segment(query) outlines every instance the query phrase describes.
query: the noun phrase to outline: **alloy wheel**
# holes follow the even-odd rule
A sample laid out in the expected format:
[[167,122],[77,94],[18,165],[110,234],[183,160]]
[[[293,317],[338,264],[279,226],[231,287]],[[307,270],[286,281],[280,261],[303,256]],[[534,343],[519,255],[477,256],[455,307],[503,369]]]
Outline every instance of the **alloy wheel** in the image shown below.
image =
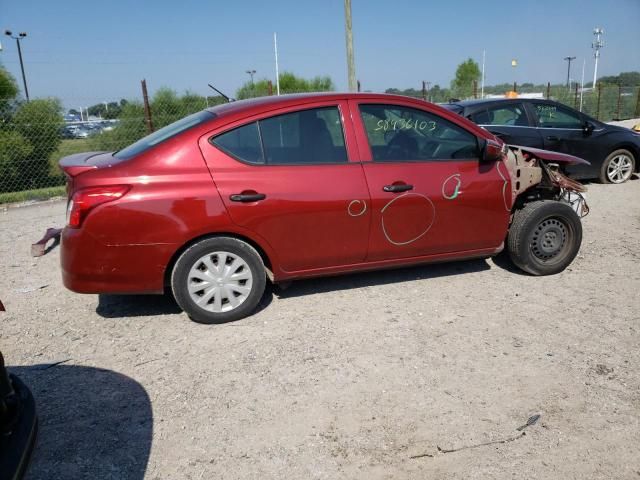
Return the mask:
[[612,158],[608,163],[606,172],[608,180],[612,183],[620,184],[626,181],[631,177],[633,164],[632,158],[623,153]]

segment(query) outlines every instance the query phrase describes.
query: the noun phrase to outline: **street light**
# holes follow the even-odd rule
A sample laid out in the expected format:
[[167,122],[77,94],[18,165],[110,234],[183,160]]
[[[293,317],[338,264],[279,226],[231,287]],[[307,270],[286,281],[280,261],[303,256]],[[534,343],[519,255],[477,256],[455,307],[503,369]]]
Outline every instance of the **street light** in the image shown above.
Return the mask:
[[571,86],[570,83],[570,72],[571,62],[577,58],[574,56],[568,56],[563,58],[568,62],[567,81],[567,88],[569,88],[569,90]]
[[6,35],[16,40],[17,48],[18,50],[20,63],[23,82],[26,100],[29,101],[29,96],[28,92],[26,79],[23,62],[21,51],[21,46],[19,42],[27,36],[27,32],[20,32],[17,36],[13,36],[11,30],[5,30],[5,35]]
[[256,72],[256,70],[247,70],[246,73],[250,75],[251,79],[251,83],[253,86],[254,82],[254,75]]

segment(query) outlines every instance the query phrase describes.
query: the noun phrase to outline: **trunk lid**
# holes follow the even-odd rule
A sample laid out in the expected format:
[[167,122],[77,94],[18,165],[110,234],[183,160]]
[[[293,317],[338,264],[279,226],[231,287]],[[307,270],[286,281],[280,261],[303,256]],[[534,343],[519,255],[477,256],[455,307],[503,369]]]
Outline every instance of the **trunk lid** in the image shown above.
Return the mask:
[[74,179],[79,175],[99,169],[111,167],[124,161],[113,156],[113,152],[96,151],[69,155],[59,160],[59,166],[63,171],[67,179],[66,190],[69,198],[74,193]]

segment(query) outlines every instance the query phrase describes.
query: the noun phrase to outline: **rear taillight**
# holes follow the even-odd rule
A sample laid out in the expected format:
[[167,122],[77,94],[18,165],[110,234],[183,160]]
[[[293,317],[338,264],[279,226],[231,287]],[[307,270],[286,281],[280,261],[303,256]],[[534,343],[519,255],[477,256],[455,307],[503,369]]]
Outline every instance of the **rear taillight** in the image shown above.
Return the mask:
[[85,188],[74,193],[67,207],[67,226],[74,228],[79,228],[90,211],[101,204],[113,201],[123,197],[131,187],[127,185],[114,185],[112,186],[105,186]]

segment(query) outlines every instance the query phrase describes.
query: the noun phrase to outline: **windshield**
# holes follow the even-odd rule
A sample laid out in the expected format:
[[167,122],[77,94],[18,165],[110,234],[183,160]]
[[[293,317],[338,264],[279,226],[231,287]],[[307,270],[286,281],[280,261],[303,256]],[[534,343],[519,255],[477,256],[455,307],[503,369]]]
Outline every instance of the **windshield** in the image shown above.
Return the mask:
[[119,151],[114,153],[113,157],[123,160],[127,160],[136,156],[161,143],[170,138],[191,128],[214,118],[215,114],[205,110],[191,115],[184,118],[164,127],[141,139],[129,146]]

